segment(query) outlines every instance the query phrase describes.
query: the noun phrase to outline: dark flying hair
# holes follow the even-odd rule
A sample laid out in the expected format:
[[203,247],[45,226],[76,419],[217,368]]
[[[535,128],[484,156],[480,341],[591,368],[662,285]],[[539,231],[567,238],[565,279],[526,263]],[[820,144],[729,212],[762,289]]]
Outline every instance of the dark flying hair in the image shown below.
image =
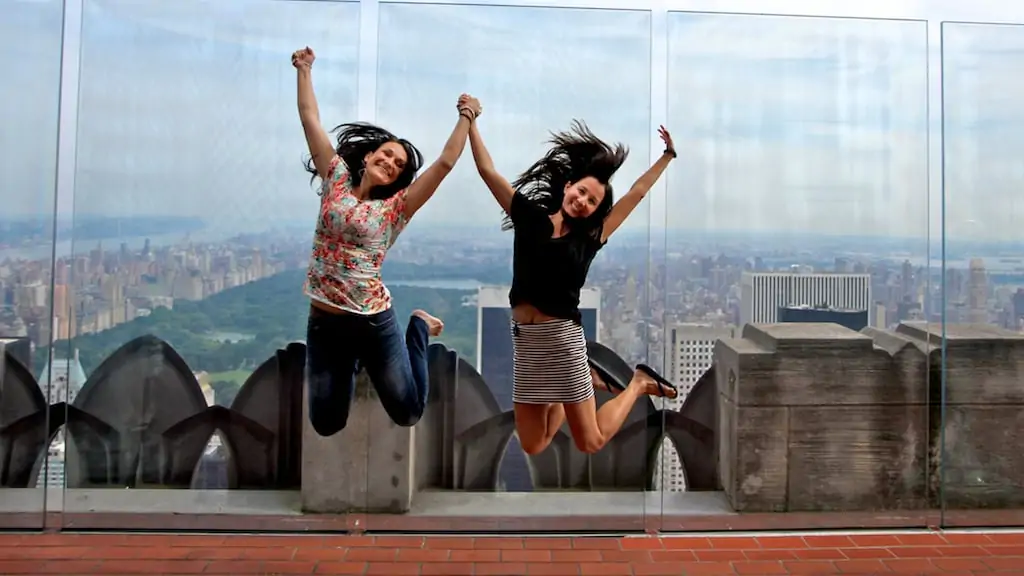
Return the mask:
[[[565,186],[589,176],[594,178],[605,187],[605,196],[594,213],[584,219],[565,217],[571,233],[582,233],[600,237],[602,222],[613,206],[613,192],[610,180],[628,157],[628,149],[622,144],[609,145],[593,134],[583,121],[573,120],[570,130],[565,132],[553,132],[549,141],[553,146],[544,156],[516,178],[512,185],[515,191],[544,207],[548,214],[554,214],[560,210],[565,194]],[[514,225],[507,214],[503,221],[502,230],[512,229]]]
[[[388,130],[368,123],[359,122],[342,124],[333,129],[332,132],[337,132],[337,146],[335,150],[345,163],[350,172],[351,183],[354,188],[359,186],[363,177],[365,156],[375,151],[385,143],[396,142],[404,148],[407,156],[407,161],[403,169],[393,183],[385,186],[376,186],[370,192],[369,199],[380,200],[387,199],[410,185],[423,163],[422,154],[408,140],[399,138]],[[305,161],[306,171],[312,174],[311,183],[316,180],[318,174],[311,157]],[[317,194],[323,194],[322,186]]]

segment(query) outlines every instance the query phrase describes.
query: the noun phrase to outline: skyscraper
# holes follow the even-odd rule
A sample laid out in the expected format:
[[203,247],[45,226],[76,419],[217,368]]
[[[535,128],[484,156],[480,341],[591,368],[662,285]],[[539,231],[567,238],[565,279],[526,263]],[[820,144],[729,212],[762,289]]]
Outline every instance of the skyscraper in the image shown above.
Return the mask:
[[[513,351],[510,326],[511,318],[508,295],[510,286],[483,286],[478,288],[477,300],[478,309],[477,351],[476,366],[503,410],[511,410],[513,406],[512,398],[513,384]],[[525,458],[517,440],[514,436],[502,465],[501,477],[507,491],[531,491],[532,485]],[[597,341],[600,333],[600,304],[601,294],[599,289],[585,288],[581,292],[580,310],[585,335],[588,341]]]
[[[750,323],[761,324],[779,322],[778,313],[780,307],[798,307],[805,306],[857,311],[868,310],[872,317],[875,313],[871,305],[871,274],[800,273],[782,272],[758,273],[744,272],[741,281],[741,297],[740,326]],[[868,320],[869,325],[873,322],[873,317]]]
[[989,320],[987,303],[988,297],[987,275],[983,259],[977,258],[972,258],[969,263],[967,309],[967,319],[968,323],[987,324]]
[[[715,343],[720,339],[734,337],[734,328],[730,326],[715,326],[707,324],[689,323],[682,323],[667,327],[665,341],[666,377],[677,386],[679,393],[675,399],[665,399],[666,409],[678,411],[697,382],[712,365]],[[686,487],[681,462],[670,441],[666,439],[659,450],[659,455],[656,461],[655,484],[656,489],[677,492],[685,491]]]

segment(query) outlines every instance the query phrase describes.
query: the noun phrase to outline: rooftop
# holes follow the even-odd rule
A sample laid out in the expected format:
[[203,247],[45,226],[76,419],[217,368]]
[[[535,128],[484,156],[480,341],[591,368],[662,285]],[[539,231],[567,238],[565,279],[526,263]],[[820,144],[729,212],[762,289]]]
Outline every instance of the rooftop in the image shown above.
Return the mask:
[[298,535],[276,536],[220,535],[125,534],[0,536],[0,570],[4,575],[111,573],[160,574],[317,574],[444,575],[621,575],[625,576],[666,575],[748,574],[753,575],[899,573],[903,574],[1006,573],[1024,566],[1024,534],[1011,532],[924,532],[866,533],[769,535],[715,535],[695,537],[530,537],[346,536]]

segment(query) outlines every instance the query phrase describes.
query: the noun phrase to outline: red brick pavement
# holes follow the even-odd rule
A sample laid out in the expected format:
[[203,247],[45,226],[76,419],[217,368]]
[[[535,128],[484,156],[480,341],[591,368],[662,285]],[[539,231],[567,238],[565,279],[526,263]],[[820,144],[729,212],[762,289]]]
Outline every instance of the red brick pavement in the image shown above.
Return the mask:
[[789,535],[586,537],[464,537],[283,535],[279,536],[142,534],[72,534],[0,535],[0,575],[29,574],[284,574],[475,575],[649,575],[900,574],[1024,574],[1024,532],[928,533],[877,533]]

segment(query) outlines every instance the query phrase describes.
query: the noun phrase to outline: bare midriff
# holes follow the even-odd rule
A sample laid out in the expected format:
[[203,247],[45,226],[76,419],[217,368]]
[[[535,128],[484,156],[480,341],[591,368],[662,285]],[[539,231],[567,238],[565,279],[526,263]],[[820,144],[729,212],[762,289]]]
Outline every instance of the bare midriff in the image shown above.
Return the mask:
[[512,310],[512,317],[517,323],[524,324],[536,324],[550,321],[559,319],[558,318],[545,314],[532,305],[527,303],[522,303],[515,306]]
[[324,312],[337,315],[346,315],[351,313],[336,307],[311,299],[310,300],[312,307]]

